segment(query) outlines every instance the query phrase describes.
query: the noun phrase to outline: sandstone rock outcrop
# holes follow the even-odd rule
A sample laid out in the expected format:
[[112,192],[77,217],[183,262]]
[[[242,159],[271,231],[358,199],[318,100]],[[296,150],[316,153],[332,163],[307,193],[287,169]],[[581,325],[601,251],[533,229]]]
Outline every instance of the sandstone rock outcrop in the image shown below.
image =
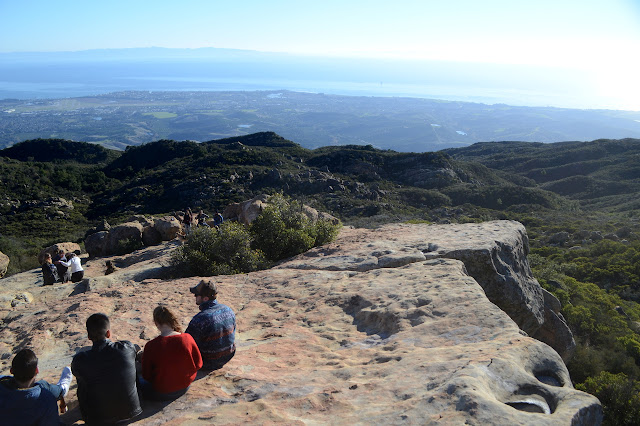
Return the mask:
[[108,241],[109,231],[98,231],[87,236],[85,240],[85,249],[91,257],[105,256],[108,252]]
[[225,220],[237,220],[245,225],[249,225],[262,211],[266,207],[269,196],[264,194],[253,198],[253,199],[238,203],[232,203],[225,208],[222,215]]
[[55,257],[59,250],[63,250],[66,253],[72,253],[70,252],[80,253],[81,248],[77,243],[67,242],[61,242],[63,243],[58,243],[48,247],[41,251],[38,256],[38,263],[41,264],[44,262],[44,256],[48,253]]
[[108,253],[116,253],[121,245],[127,240],[133,243],[142,243],[142,234],[144,227],[141,223],[136,221],[137,222],[128,222],[112,227],[109,233],[107,245],[108,249]]
[[[248,225],[256,219],[263,209],[267,207],[269,196],[264,194],[243,202],[230,204],[224,210],[222,214],[225,220],[237,220],[245,225]],[[319,219],[328,221],[333,224],[339,224],[339,219],[325,212],[319,212],[315,209],[307,205],[303,205],[302,213],[306,216],[313,222],[315,222]]]
[[[487,288],[502,284],[508,294],[518,275],[526,276],[527,265],[510,263],[523,260],[521,225],[514,222],[490,222],[485,224],[444,226],[390,225],[374,230],[344,228],[336,241],[284,262],[270,270],[241,275],[217,277],[221,302],[234,308],[237,318],[237,355],[221,370],[199,377],[184,396],[169,404],[146,403],[139,424],[256,424],[273,423],[296,424],[347,423],[357,424],[598,425],[603,417],[597,398],[573,389],[566,367],[557,352],[542,342],[523,335],[517,324],[491,301],[464,262],[452,257],[453,252],[475,251],[498,276],[491,279],[488,272],[479,275]],[[197,310],[188,289],[201,279],[197,277],[167,281],[158,278],[171,246],[148,247],[129,257],[114,258],[119,270],[102,278],[104,259],[85,262],[86,277],[96,277],[96,284],[84,289],[65,285],[32,288],[37,270],[3,279],[2,293],[32,292],[33,302],[0,309],[3,331],[0,340],[0,362],[6,371],[13,355],[20,347],[30,346],[39,354],[41,377],[53,381],[75,352],[88,347],[84,322],[92,312],[101,311],[110,315],[113,335],[141,345],[158,334],[152,322],[152,310],[159,302],[169,306],[185,326]],[[79,422],[75,381],[67,398],[70,411],[61,418],[68,423]],[[532,295],[522,298],[516,305],[537,307]],[[544,322],[544,295],[540,290],[539,313]],[[553,299],[546,303],[556,309]],[[526,318],[538,318],[538,312]]]
[[159,232],[163,241],[169,241],[175,238],[182,229],[182,226],[177,218],[173,216],[162,216],[164,217],[154,219],[154,225],[155,229]]
[[130,244],[134,246],[138,244],[142,244],[146,246],[150,246],[159,244],[163,241],[168,241],[174,239],[182,229],[182,226],[177,218],[170,216],[166,216],[155,219],[140,215],[131,217],[128,222],[112,227],[107,230],[90,233],[85,237],[85,248],[90,257],[98,257],[111,255],[118,252],[123,248],[120,246]]
[[10,263],[10,258],[6,255],[4,253],[0,252],[0,278],[4,277],[7,271],[9,263]]
[[[480,224],[446,225],[434,225],[427,227],[417,227],[415,232],[406,232],[408,225],[389,225],[384,228],[403,235],[403,239],[391,237],[379,243],[375,240],[378,230],[370,230],[372,243],[349,252],[346,259],[344,253],[339,257],[327,256],[316,257],[317,250],[311,250],[294,261],[288,263],[289,267],[297,267],[303,269],[332,269],[334,261],[347,265],[350,270],[363,271],[383,267],[395,267],[427,259],[440,258],[451,258],[463,261],[469,274],[481,285],[489,299],[504,311],[529,335],[535,335],[545,322],[545,302],[542,288],[532,275],[527,259],[528,249],[528,239],[524,226],[518,222],[506,221],[493,221]],[[571,336],[571,332],[564,321],[553,321],[553,327],[540,335],[549,338],[544,342],[552,345],[565,359],[570,355],[576,343],[559,341],[550,335]]]

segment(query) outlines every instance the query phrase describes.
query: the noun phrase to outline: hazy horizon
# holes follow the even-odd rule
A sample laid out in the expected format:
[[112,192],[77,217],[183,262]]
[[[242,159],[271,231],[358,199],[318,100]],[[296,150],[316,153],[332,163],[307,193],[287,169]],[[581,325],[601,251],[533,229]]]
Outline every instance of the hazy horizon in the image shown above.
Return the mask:
[[[6,92],[32,91],[46,97],[53,78],[72,89],[91,83],[91,70],[53,69],[54,76],[19,67],[20,52],[67,56],[80,52],[104,53],[112,49],[158,48],[166,53],[181,49],[229,48],[229,60],[248,51],[284,62],[295,58],[299,73],[278,71],[277,75],[258,75],[272,71],[267,62],[253,62],[249,78],[238,68],[230,67],[225,75],[216,75],[217,70],[187,75],[172,71],[165,76],[151,75],[125,75],[113,68],[107,87],[86,88],[93,91],[119,87],[134,87],[137,78],[140,90],[157,87],[152,79],[164,78],[182,87],[188,78],[196,90],[212,90],[207,79],[234,79],[231,86],[246,90],[257,87],[300,90],[327,90],[337,83],[354,85],[353,92],[379,96],[380,90],[358,90],[357,85],[397,85],[382,96],[419,96],[485,102],[595,109],[640,110],[640,63],[634,58],[640,47],[640,4],[633,0],[542,0],[534,2],[452,0],[447,2],[401,0],[391,3],[375,0],[327,1],[319,3],[301,3],[291,0],[264,2],[249,0],[221,4],[204,0],[188,0],[178,3],[165,0],[114,1],[106,3],[79,3],[72,0],[49,1],[35,0],[28,2],[0,2],[0,13],[4,18],[0,31],[0,83]],[[125,85],[112,83],[114,79],[127,80]],[[105,79],[93,83],[103,87]],[[66,93],[62,85],[55,93]],[[229,77],[229,69],[239,73]]]
[[357,96],[412,97],[522,106],[546,106],[583,109],[620,109],[609,99],[591,94],[584,89],[589,83],[587,76],[547,67],[505,64],[465,63],[450,61],[358,59],[302,56],[233,49],[205,49],[134,48],[130,49],[99,49],[75,52],[24,52],[0,53],[0,99],[32,99],[77,97],[132,90],[151,91],[222,91],[287,90]]

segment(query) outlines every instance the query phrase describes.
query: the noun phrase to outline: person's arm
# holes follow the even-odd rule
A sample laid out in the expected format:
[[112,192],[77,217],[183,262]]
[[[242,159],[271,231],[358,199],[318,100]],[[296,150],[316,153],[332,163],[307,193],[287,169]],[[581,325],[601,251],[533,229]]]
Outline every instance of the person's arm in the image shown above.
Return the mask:
[[[61,425],[60,420],[58,413],[58,407],[57,403],[55,399],[52,395],[48,395],[51,397],[46,398],[43,402],[42,412],[42,416],[38,424],[44,426],[57,426]],[[43,390],[41,391],[48,392]]]
[[199,349],[195,341],[191,335],[189,341],[189,342],[192,360],[196,369],[197,370],[201,369],[203,365],[203,362],[201,354]]
[[66,261],[61,260],[56,263],[58,263],[68,268],[69,267],[71,266],[72,261],[64,262]]
[[152,358],[153,350],[153,346],[150,341],[145,345],[141,360],[142,368],[142,377],[149,382],[153,382],[154,378],[153,369],[153,363]]
[[196,343],[196,345],[201,336],[200,328],[198,324],[198,320],[196,315],[190,322],[185,332],[186,333],[192,336],[192,337]]

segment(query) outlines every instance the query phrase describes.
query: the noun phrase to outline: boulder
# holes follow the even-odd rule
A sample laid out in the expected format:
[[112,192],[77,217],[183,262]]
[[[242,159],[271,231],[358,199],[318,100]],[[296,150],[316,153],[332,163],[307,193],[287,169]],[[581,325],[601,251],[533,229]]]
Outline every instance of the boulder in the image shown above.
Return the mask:
[[108,243],[109,231],[99,231],[89,235],[85,240],[85,249],[90,257],[99,257],[104,256],[108,254]]
[[0,253],[0,278],[4,277],[7,271],[10,260],[8,256],[1,252]]
[[174,239],[182,230],[182,225],[179,220],[179,219],[174,216],[162,216],[164,217],[154,219],[154,223],[153,227],[158,231],[163,241],[169,241]]
[[129,217],[126,221],[127,222],[138,222],[142,224],[144,226],[153,226],[155,220],[151,217],[147,217],[143,215],[134,215]]
[[305,205],[303,205],[302,210],[303,214],[314,223],[318,220],[318,215],[319,215],[317,210],[309,206]]
[[150,246],[160,244],[162,241],[162,236],[158,230],[153,226],[145,226],[142,233],[142,240],[145,246]]
[[328,213],[324,212],[319,212],[318,215],[318,219],[327,221],[334,225],[338,225],[341,221],[337,218]]
[[86,239],[88,236],[97,232],[104,231],[109,231],[111,227],[107,221],[103,219],[100,224],[87,230],[84,237]]
[[76,243],[68,242],[64,242],[62,243],[58,243],[48,247],[41,251],[38,257],[38,263],[41,264],[43,263],[45,254],[50,253],[53,257],[59,250],[63,249],[65,253],[69,253],[73,252],[79,254],[81,250],[80,246]]
[[112,254],[117,253],[120,246],[127,240],[131,241],[133,243],[137,242],[142,243],[142,234],[144,227],[140,222],[127,222],[122,224],[121,224],[114,227],[110,230],[107,244],[108,254]]
[[551,244],[560,245],[564,245],[569,239],[570,238],[570,234],[566,231],[562,231],[554,234],[550,236],[548,241],[550,245]]
[[234,203],[227,206],[223,211],[222,215],[225,220],[236,220],[245,225],[249,225],[262,211],[266,207],[269,196],[264,194],[240,203]]

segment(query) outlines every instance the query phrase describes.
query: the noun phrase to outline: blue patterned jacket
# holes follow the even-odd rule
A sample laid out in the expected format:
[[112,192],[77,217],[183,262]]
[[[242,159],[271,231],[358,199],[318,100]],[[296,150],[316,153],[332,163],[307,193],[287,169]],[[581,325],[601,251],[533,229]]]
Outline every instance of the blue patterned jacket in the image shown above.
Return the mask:
[[185,332],[190,334],[194,339],[201,353],[203,361],[203,369],[216,369],[221,367],[232,358],[236,351],[235,340],[236,318],[232,309],[225,305],[217,302],[217,300],[211,300],[203,303],[199,306],[201,312],[195,315],[190,322]]

